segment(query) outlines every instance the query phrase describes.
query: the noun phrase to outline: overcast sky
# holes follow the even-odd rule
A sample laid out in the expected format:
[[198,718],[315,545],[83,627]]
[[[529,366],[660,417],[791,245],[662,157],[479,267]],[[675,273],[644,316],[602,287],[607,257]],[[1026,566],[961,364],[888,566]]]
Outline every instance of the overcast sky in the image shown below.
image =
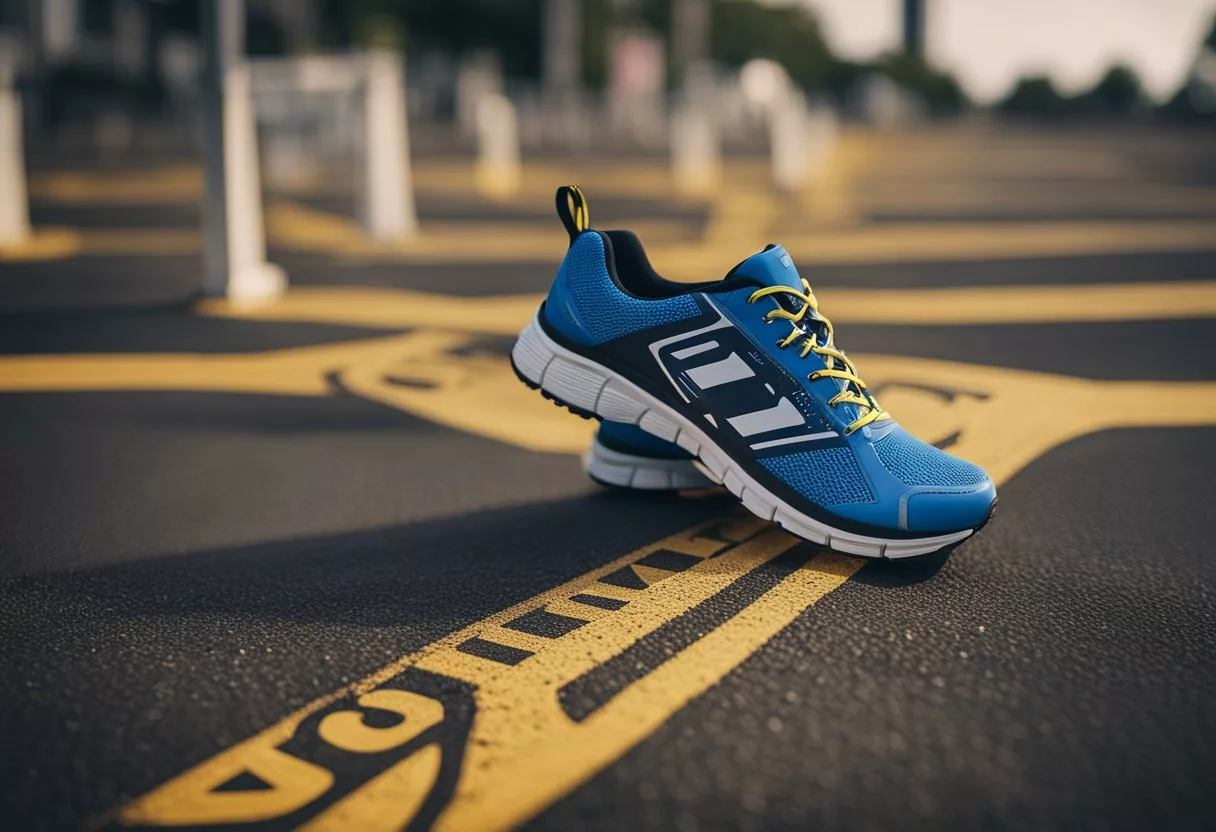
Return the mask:
[[[1064,91],[1075,92],[1092,85],[1112,62],[1122,61],[1138,71],[1150,95],[1165,100],[1178,88],[1194,57],[1196,49],[1216,14],[1216,0],[928,0],[927,48],[932,61],[955,71],[971,96],[983,102],[1002,97],[1017,77],[1027,74],[1050,74]],[[902,0],[800,0],[817,11],[832,47],[844,57],[867,58],[899,45]]]

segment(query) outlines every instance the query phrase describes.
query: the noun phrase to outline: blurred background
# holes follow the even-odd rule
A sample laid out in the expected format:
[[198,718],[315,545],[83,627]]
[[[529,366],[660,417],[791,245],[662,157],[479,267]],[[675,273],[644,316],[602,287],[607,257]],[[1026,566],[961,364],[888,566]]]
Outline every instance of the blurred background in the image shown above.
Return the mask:
[[[1211,828],[1214,627],[1211,463],[1216,435],[1216,2],[1192,0],[0,0],[0,658],[0,826],[24,829],[245,823],[271,828],[424,828],[448,811],[451,828],[898,828]],[[882,405],[916,435],[986,467],[1003,495],[996,520],[953,554],[901,565],[834,556],[807,543],[762,579],[783,592],[714,604],[690,559],[729,543],[754,564],[796,545],[760,535],[721,494],[637,495],[592,486],[579,465],[595,428],[520,385],[507,358],[567,250],[553,189],[574,182],[588,195],[593,227],[637,230],[659,272],[675,280],[711,280],[770,241],[786,245]],[[317,737],[315,708],[355,708],[349,684],[413,689],[444,703],[442,774],[381,780],[392,755],[343,754]],[[556,693],[577,680],[619,728],[589,737]],[[622,572],[608,606],[580,607],[574,594],[610,568]],[[683,652],[705,633],[742,623],[717,649]],[[647,604],[668,605],[636,628],[619,624]],[[581,662],[609,645],[621,651],[589,671]],[[668,673],[662,685],[631,686],[652,671]],[[424,653],[451,663],[417,670]]]
[[[647,182],[691,206],[723,188],[723,160],[756,161],[777,192],[804,196],[803,225],[850,223],[887,215],[896,197],[873,181],[892,162],[904,173],[927,165],[934,148],[1008,144],[1071,147],[1118,136],[1152,137],[1165,130],[1185,143],[1216,121],[1216,28],[1212,4],[1198,0],[1002,4],[956,0],[759,2],[751,0],[415,0],[409,2],[118,0],[7,0],[0,6],[0,89],[7,89],[5,129],[23,150],[22,171],[32,178],[33,224],[65,225],[45,204],[63,193],[63,180],[41,174],[85,167],[154,169],[160,187],[185,189],[209,137],[219,142],[226,117],[243,153],[261,161],[256,185],[270,193],[320,194],[378,240],[408,240],[419,231],[416,200],[469,172],[474,195],[502,203],[552,184],[533,164],[568,158],[641,160]],[[7,206],[0,243],[12,247],[27,234],[26,208]],[[964,177],[952,176],[937,196],[961,216],[969,211]],[[231,99],[248,99],[254,127],[208,103],[224,89]],[[216,155],[207,181],[218,186],[225,161]],[[405,112],[376,119],[376,111],[393,105]],[[1033,198],[1027,188],[1014,186],[1013,201]],[[222,277],[214,273],[207,284],[221,294]],[[12,185],[9,202],[20,203],[21,185]],[[236,67],[241,78],[232,89],[227,69]]]

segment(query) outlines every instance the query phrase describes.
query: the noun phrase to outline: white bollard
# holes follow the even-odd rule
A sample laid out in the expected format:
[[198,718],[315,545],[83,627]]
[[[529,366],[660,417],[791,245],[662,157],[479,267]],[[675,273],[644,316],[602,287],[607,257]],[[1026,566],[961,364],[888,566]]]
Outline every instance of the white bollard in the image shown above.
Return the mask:
[[398,55],[385,51],[372,51],[366,57],[364,156],[364,195],[363,218],[365,229],[374,239],[385,242],[405,239],[415,236],[418,230],[410,162],[403,67]]
[[492,199],[506,199],[518,193],[521,182],[520,140],[516,110],[511,101],[504,96],[495,94],[485,94],[478,100],[476,110],[476,128],[478,144],[478,157],[476,173],[476,182],[480,194]]
[[21,98],[15,91],[5,86],[0,86],[0,246],[18,244],[28,239],[30,232],[28,198],[26,189],[22,135]]
[[792,89],[769,109],[769,121],[771,156],[771,168],[773,183],[778,190],[790,193],[799,191],[806,184],[810,171],[810,147],[807,106],[803,94],[798,89]]
[[689,196],[703,197],[715,192],[721,180],[721,163],[720,140],[713,114],[707,107],[693,103],[686,103],[678,106],[672,114],[670,146],[672,173],[677,192]]
[[503,94],[503,82],[501,65],[496,53],[482,51],[475,53],[470,57],[461,61],[457,71],[455,95],[455,112],[458,131],[462,137],[475,137],[477,130],[477,104],[484,95]]
[[227,245],[227,284],[222,294],[233,300],[256,300],[272,298],[283,293],[287,284],[282,268],[266,261],[259,162],[248,65],[241,63],[231,67],[225,72],[223,111],[224,184]]
[[813,182],[817,180],[835,150],[838,138],[839,122],[834,109],[824,104],[818,104],[807,113],[807,163],[809,176]]

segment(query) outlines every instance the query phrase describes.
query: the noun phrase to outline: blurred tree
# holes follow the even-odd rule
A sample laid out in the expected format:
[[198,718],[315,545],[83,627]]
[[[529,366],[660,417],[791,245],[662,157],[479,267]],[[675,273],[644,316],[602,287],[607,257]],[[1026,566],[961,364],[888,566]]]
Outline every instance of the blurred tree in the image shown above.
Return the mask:
[[958,81],[952,74],[934,68],[920,55],[908,53],[896,53],[884,57],[877,62],[874,69],[886,75],[902,88],[920,95],[931,115],[951,115],[960,112],[968,103],[967,96]]
[[1061,95],[1049,77],[1042,76],[1021,78],[1006,97],[997,105],[997,109],[1007,114],[1042,120],[1081,119],[1127,119],[1146,112],[1146,102],[1138,76],[1128,66],[1116,65],[1109,69],[1091,89],[1073,97]]
[[[844,61],[834,56],[813,13],[799,4],[775,5],[757,0],[715,0],[711,11],[710,54],[715,62],[736,67],[757,56],[781,62],[794,81],[809,92],[827,94],[842,102],[859,76],[875,71],[889,75],[901,86],[924,97],[932,113],[951,113],[965,105],[966,97],[955,79],[914,56],[891,56],[871,65]],[[499,53],[506,75],[532,79],[540,78],[542,0],[322,0],[323,31],[330,45],[365,43],[378,22],[390,18],[401,23],[412,47],[442,49],[459,53],[486,47]],[[583,0],[583,82],[597,88],[606,81],[610,39],[614,28],[637,26],[670,36],[673,0]]]
[[1070,106],[1068,100],[1059,93],[1051,79],[1045,76],[1023,77],[1017,81],[1009,94],[997,104],[997,109],[1002,112],[1019,116],[1058,117],[1065,115]]
[[1075,107],[1078,112],[1103,117],[1128,117],[1143,109],[1144,99],[1139,78],[1133,70],[1123,65],[1115,65],[1109,69],[1092,89],[1075,98]]
[[1216,126],[1216,84],[1212,80],[1212,67],[1216,65],[1216,19],[1215,17],[1205,39],[1200,46],[1187,77],[1173,97],[1157,110],[1157,115],[1171,122]]

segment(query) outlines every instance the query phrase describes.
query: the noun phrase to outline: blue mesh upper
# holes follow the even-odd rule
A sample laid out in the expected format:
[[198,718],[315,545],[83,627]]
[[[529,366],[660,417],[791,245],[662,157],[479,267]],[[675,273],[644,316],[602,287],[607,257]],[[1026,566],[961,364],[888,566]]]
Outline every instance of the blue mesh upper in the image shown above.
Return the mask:
[[597,440],[607,448],[622,453],[651,458],[664,459],[690,459],[691,455],[678,445],[648,433],[636,425],[604,420],[598,429]]
[[882,463],[889,472],[905,484],[911,486],[965,486],[979,484],[987,478],[985,472],[978,466],[952,456],[914,437],[900,427],[874,443],[873,447]]
[[561,265],[546,304],[546,315],[564,334],[573,335],[571,330],[584,332],[595,343],[601,343],[637,331],[694,317],[701,313],[693,297],[686,295],[654,300],[641,300],[627,295],[616,286],[607,272],[603,239],[595,232],[584,232],[572,245]]
[[846,447],[835,447],[774,457],[761,458],[757,461],[800,495],[819,505],[830,506],[851,503],[866,503],[875,501],[873,495],[850,449]]

